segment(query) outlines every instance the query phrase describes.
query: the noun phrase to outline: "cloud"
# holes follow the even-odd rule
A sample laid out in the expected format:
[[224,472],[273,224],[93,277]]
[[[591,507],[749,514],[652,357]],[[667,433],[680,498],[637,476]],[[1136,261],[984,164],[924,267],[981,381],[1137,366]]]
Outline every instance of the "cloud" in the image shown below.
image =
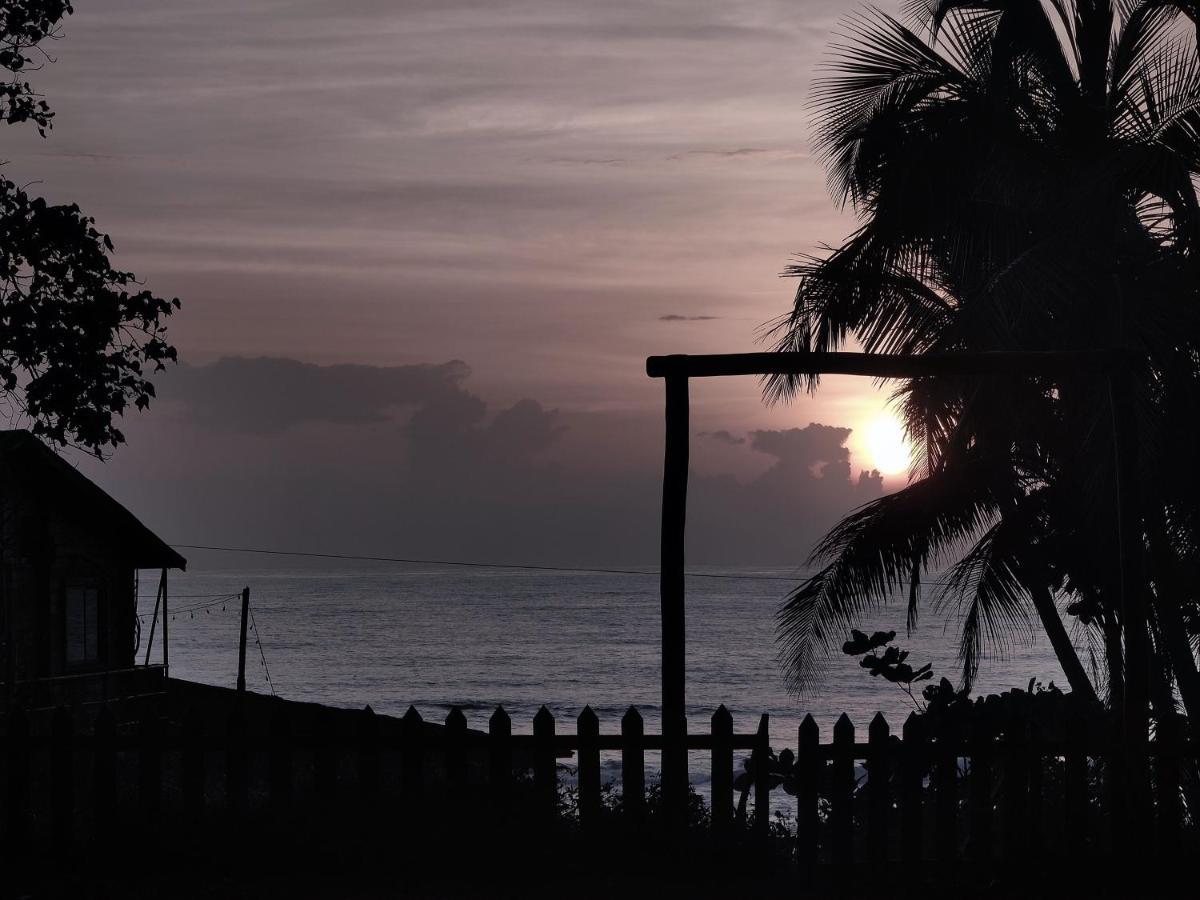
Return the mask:
[[[106,465],[80,459],[80,465],[170,541],[315,549],[320,551],[497,561],[608,565],[656,561],[662,477],[661,411],[562,411],[530,398],[494,406],[473,391],[465,362],[402,366],[322,366],[288,359],[229,357],[207,365],[182,367],[161,381],[159,403],[123,425],[130,442]],[[796,564],[835,518],[883,490],[877,475],[850,478],[849,429],[813,424],[803,428],[753,431],[747,441],[722,428],[698,434],[722,446],[723,469],[692,472],[689,505],[689,558],[700,564]]]
[[735,446],[746,445],[746,438],[736,437],[727,430],[722,429],[709,432],[700,432],[699,437],[707,437],[715,441]]
[[471,373],[465,363],[457,360],[438,365],[418,365],[387,367],[359,365],[320,366],[291,359],[226,357],[206,366],[182,365],[157,377],[158,392],[169,401],[185,407],[188,420],[221,430],[249,432],[280,432],[305,423],[350,425],[383,422],[398,408],[452,410],[473,420],[483,413],[480,408],[475,416],[463,410],[475,401],[459,386]]
[[666,314],[659,317],[659,321],[670,322],[685,322],[716,321],[723,317],[708,315],[693,315],[671,314]]

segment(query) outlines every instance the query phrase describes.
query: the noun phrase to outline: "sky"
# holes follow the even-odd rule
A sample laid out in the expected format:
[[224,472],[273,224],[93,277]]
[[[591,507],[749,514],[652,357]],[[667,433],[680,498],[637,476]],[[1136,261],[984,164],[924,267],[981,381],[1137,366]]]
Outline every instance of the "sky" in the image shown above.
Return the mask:
[[[123,425],[130,442],[104,464],[79,463],[168,541],[598,565],[655,560],[662,449],[662,385],[643,372],[648,354],[754,351],[760,325],[787,311],[795,285],[778,275],[792,258],[841,241],[855,223],[831,198],[812,148],[808,88],[847,4],[823,0],[615,0],[607,3],[360,0],[83,0],[34,81],[58,114],[49,137],[9,127],[1,154],[7,176],[56,202],[78,202],[115,241],[115,263],[184,305],[170,327],[183,364],[160,379],[158,402]],[[827,379],[817,396],[767,409],[752,378],[694,383],[689,560],[699,564],[798,564],[828,523],[901,480],[862,473],[876,465],[867,436],[887,396],[861,380]]]

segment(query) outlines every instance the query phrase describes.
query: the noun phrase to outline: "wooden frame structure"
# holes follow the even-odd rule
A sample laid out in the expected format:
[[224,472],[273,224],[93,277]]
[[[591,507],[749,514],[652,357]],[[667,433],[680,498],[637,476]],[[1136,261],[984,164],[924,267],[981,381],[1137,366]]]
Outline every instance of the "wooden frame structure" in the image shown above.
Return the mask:
[[678,796],[687,791],[685,615],[685,535],[689,453],[689,381],[693,378],[777,375],[810,376],[837,374],[887,379],[956,376],[1038,376],[1089,375],[1107,379],[1112,404],[1117,494],[1115,499],[1120,569],[1120,606],[1124,623],[1126,688],[1123,722],[1124,743],[1130,752],[1130,798],[1137,806],[1148,726],[1148,653],[1147,620],[1140,593],[1141,575],[1140,513],[1137,507],[1135,425],[1129,398],[1129,380],[1133,372],[1131,355],[1125,350],[1092,350],[1088,351],[1007,351],[914,355],[890,355],[842,352],[776,352],[735,354],[651,356],[646,361],[646,375],[665,381],[665,445],[660,563],[660,597],[662,629],[663,792]]

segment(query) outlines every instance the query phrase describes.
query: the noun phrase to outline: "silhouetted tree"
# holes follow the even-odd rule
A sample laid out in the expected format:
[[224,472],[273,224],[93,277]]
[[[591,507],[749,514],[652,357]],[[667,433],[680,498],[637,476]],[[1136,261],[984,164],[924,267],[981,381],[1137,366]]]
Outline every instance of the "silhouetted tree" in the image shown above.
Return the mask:
[[[1198,610],[1200,487],[1195,419],[1200,405],[1200,204],[1193,179],[1200,174],[1200,64],[1188,4],[1083,0],[939,0],[910,6],[911,27],[877,11],[851,19],[830,73],[814,87],[820,144],[835,196],[858,212],[862,224],[841,247],[789,267],[800,280],[793,309],[771,329],[779,350],[831,351],[854,339],[871,352],[910,353],[1121,348],[1134,350],[1139,363],[1127,383],[1136,417],[1154,668],[1150,684],[1158,703],[1169,704],[1174,680],[1195,722],[1200,720],[1200,692],[1195,663]],[[934,609],[962,611],[960,651],[964,683],[971,683],[985,647],[1001,647],[1041,623],[1075,692],[1094,690],[1064,625],[1058,600],[1095,641],[1114,704],[1123,696],[1122,629],[1114,503],[1113,400],[1103,379],[1084,373],[1066,377],[919,379],[902,383],[895,395],[918,455],[907,487],[851,513],[824,538],[813,555],[820,569],[791,595],[780,614],[780,634],[793,685],[807,686],[822,649],[859,618],[897,595],[906,595],[910,627],[922,609],[931,573],[945,573],[932,595]],[[816,379],[777,378],[766,385],[771,400],[816,387]]]
[[[179,305],[178,300],[165,300],[141,288],[132,274],[112,268],[108,256],[114,245],[76,205],[53,205],[30,195],[14,182],[0,175],[0,394],[10,420],[27,417],[32,431],[55,445],[78,445],[97,455],[125,440],[113,421],[131,405],[144,410],[155,393],[146,371],[157,371],[177,356],[166,338],[165,321]],[[7,125],[32,123],[44,137],[54,115],[45,100],[36,93],[24,75],[47,59],[40,44],[57,37],[60,20],[73,11],[67,0],[18,0],[0,3],[0,69],[7,71],[7,82],[0,85],[0,121]]]

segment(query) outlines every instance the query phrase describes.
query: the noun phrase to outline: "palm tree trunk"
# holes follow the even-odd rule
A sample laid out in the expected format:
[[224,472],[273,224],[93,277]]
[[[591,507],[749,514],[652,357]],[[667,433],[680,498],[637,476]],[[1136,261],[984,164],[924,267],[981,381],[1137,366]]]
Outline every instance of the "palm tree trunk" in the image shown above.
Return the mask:
[[1052,594],[1044,585],[1037,585],[1030,590],[1033,603],[1054,651],[1062,667],[1072,691],[1085,700],[1096,701],[1097,697],[1095,690],[1081,662],[1058,613]]

